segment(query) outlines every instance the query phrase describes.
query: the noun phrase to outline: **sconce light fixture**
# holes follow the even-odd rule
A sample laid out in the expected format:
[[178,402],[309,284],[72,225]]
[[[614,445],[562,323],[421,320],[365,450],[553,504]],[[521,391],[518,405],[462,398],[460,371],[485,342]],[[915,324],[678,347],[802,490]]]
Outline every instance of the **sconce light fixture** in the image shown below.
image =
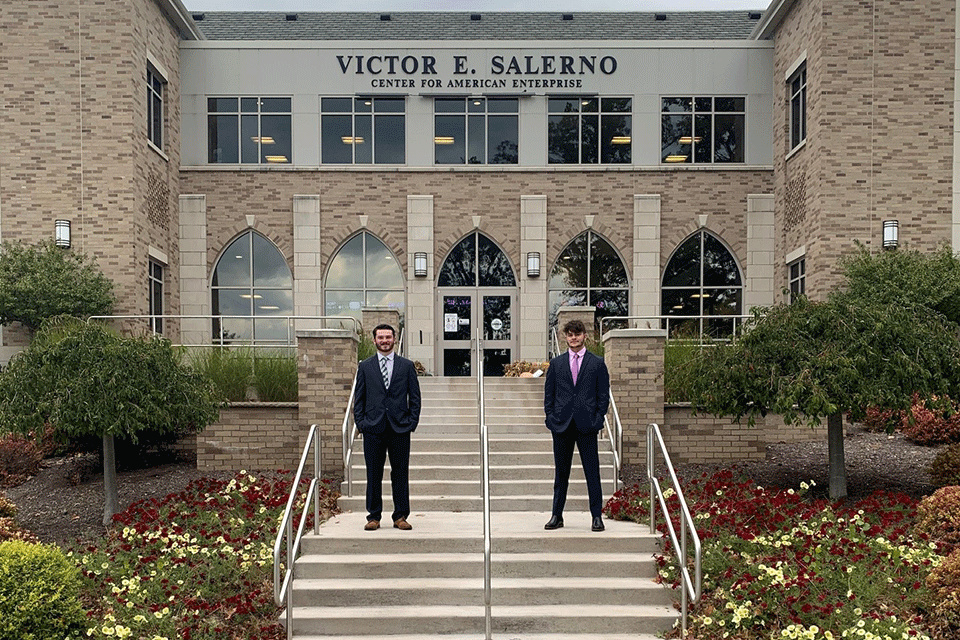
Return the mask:
[[414,273],[415,277],[427,277],[427,254],[424,252],[414,252]]
[[899,245],[899,224],[898,220],[884,220],[882,226],[883,232],[883,236],[882,244],[883,248],[894,249]]
[[527,275],[531,278],[535,278],[540,276],[540,252],[529,252],[527,255]]
[[71,248],[71,224],[69,220],[55,220],[55,246],[63,248]]

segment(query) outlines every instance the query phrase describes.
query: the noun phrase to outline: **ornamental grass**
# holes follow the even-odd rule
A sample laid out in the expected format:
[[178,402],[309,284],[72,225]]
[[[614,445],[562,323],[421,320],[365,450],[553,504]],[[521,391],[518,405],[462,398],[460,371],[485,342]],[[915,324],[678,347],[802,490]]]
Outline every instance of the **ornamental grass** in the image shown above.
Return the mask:
[[[292,483],[292,474],[282,472],[260,477],[242,471],[230,480],[200,479],[179,493],[134,504],[115,517],[112,533],[98,545],[72,549],[68,555],[82,571],[81,597],[88,612],[85,637],[157,640],[277,640],[286,636],[278,621],[281,610],[273,602],[273,546]],[[336,494],[329,483],[320,484],[322,519],[336,510]]]
[[[915,530],[917,500],[901,494],[877,493],[861,501],[835,502],[811,499],[807,494],[812,485],[802,483],[799,490],[769,490],[739,478],[735,469],[681,481],[702,542],[703,597],[692,609],[686,639],[770,640],[775,639],[833,640],[844,638],[863,640],[944,640],[942,633],[932,633],[930,615],[939,599],[928,586],[925,578],[942,562],[945,549]],[[604,508],[609,517],[648,523],[647,486],[633,485],[616,493]],[[658,557],[660,580],[677,588],[678,569],[671,553]],[[677,500],[674,495],[670,499],[675,510]],[[672,637],[681,638],[679,627]]]

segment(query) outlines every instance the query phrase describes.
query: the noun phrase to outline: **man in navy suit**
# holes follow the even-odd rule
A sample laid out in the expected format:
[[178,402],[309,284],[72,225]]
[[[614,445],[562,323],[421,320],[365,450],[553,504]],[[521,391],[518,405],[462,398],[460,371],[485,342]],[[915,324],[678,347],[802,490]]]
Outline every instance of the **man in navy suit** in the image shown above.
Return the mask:
[[389,453],[394,510],[392,517],[395,529],[408,530],[413,528],[407,521],[410,512],[408,474],[410,450],[410,435],[418,425],[421,408],[421,395],[415,367],[412,361],[393,353],[395,334],[393,327],[387,324],[380,324],[372,331],[377,353],[359,363],[354,398],[354,417],[358,430],[363,434],[367,484],[366,495],[367,522],[364,529],[372,531],[379,528],[382,512],[382,483],[385,460]]
[[584,345],[586,332],[583,322],[572,319],[562,327],[569,351],[552,359],[546,373],[544,392],[545,424],[552,433],[555,464],[554,494],[551,517],[544,527],[549,531],[564,526],[562,515],[566,498],[574,446],[578,449],[587,483],[593,531],[604,531],[598,448],[598,433],[602,429],[609,404],[609,374],[603,359],[587,351]]

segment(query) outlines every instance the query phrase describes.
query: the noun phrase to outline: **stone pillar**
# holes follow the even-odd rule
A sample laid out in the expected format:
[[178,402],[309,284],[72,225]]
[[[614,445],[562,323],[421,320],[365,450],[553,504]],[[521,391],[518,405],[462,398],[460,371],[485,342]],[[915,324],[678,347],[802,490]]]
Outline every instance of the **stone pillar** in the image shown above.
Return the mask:
[[[183,315],[209,315],[211,311],[211,301],[208,283],[206,201],[204,195],[179,195],[179,268],[180,304],[179,313]],[[211,319],[182,319],[180,327],[180,341],[186,345],[210,344],[212,337]]]
[[775,253],[774,202],[773,195],[748,195],[747,210],[747,242],[745,271],[744,312],[747,313],[752,307],[767,307],[774,304],[776,290],[774,257]]
[[[398,333],[400,330],[399,324],[400,320],[400,315],[398,310],[394,308],[385,306],[373,306],[369,307],[363,307],[361,311],[362,317],[362,329],[365,336],[371,339],[374,328],[380,324],[390,324]],[[405,343],[410,336],[404,336]],[[399,340],[399,333],[397,337]]]
[[[434,247],[434,198],[429,195],[412,195],[407,197],[407,304],[405,318],[404,350],[408,358],[421,363],[428,372],[433,372],[437,369],[434,357],[435,314],[435,289],[434,284],[436,280]],[[427,277],[416,277],[414,269],[414,257],[417,252],[427,253]]]
[[[322,272],[320,261],[321,228],[320,223],[320,195],[293,195],[293,213],[294,315],[301,316],[324,316],[324,308],[322,298]],[[298,319],[294,327],[296,331],[314,331],[321,328],[322,320]]]
[[[321,434],[321,471],[323,477],[342,478],[344,474],[342,426],[357,368],[357,336],[352,329],[324,329],[316,331],[297,332],[298,357],[300,446],[302,451],[311,424],[317,424]],[[352,428],[352,417],[347,424]]]
[[647,425],[652,422],[663,425],[664,419],[664,395],[663,386],[664,348],[667,331],[660,329],[614,329],[604,335],[604,356],[611,378],[611,393],[617,408],[623,430],[622,441],[622,465],[646,465],[645,437]]
[[651,319],[628,325],[650,328],[659,327],[659,323],[654,317],[660,314],[661,235],[660,231],[661,209],[661,196],[657,194],[636,194],[634,199],[633,244],[633,300],[630,315],[647,317]]
[[[545,195],[520,196],[520,250],[519,273],[520,303],[514,313],[519,322],[514,322],[515,330],[519,330],[519,355],[512,359],[535,362],[543,361],[548,353],[547,326],[547,300],[549,275],[547,262],[547,241],[546,237],[547,217],[547,200]],[[527,276],[527,254],[536,252],[540,257],[540,276],[533,278]]]
[[[585,326],[589,338],[595,326],[595,322],[596,308],[592,306],[562,306],[557,309],[558,325],[558,332],[562,332],[563,325],[572,320],[581,320]],[[560,334],[560,342],[561,352],[565,350],[565,344]]]

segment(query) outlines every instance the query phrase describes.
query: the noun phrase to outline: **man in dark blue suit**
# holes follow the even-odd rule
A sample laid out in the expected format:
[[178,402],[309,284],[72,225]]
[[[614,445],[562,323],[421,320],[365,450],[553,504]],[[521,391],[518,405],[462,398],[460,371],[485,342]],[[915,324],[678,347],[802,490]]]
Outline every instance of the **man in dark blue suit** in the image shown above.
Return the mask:
[[395,334],[393,327],[387,324],[380,324],[372,331],[377,353],[359,363],[354,398],[354,417],[358,430],[363,434],[367,484],[366,495],[367,522],[364,528],[371,531],[379,528],[382,512],[382,483],[385,460],[389,453],[394,508],[393,517],[394,527],[403,530],[413,529],[407,521],[410,512],[408,474],[410,450],[410,435],[418,425],[421,407],[421,395],[415,367],[412,361],[393,353]]
[[578,449],[587,483],[593,531],[604,531],[598,448],[598,433],[602,429],[609,404],[609,374],[603,359],[587,351],[584,345],[586,332],[583,322],[572,319],[562,327],[569,351],[552,359],[546,373],[544,392],[545,424],[552,434],[555,463],[554,494],[551,519],[544,525],[547,531],[563,527],[563,516],[574,446]]

